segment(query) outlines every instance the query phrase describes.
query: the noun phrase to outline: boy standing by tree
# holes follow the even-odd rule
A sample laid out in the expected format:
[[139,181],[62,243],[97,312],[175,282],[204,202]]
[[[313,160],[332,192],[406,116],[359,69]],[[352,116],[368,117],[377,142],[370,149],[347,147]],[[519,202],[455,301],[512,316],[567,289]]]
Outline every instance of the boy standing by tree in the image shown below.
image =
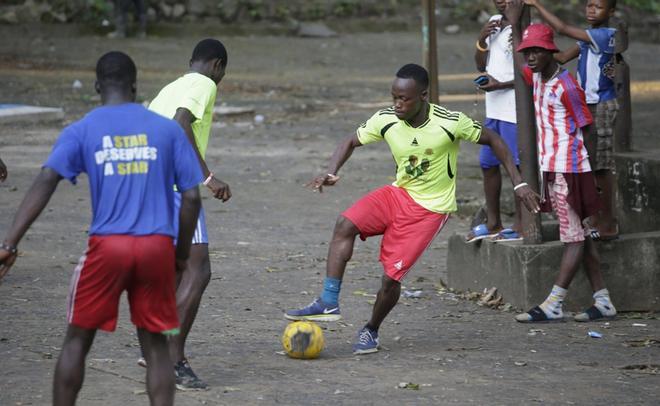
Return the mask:
[[[502,137],[511,152],[515,163],[519,165],[517,138],[515,95],[513,87],[514,72],[510,22],[502,14],[498,14],[491,17],[482,29],[476,44],[475,61],[478,71],[487,73],[488,82],[478,87],[485,92],[486,119],[484,125]],[[513,228],[503,229],[500,211],[500,197],[502,185],[501,163],[489,146],[485,145],[481,147],[479,159],[483,174],[484,190],[486,200],[487,222],[474,227],[466,238],[468,242],[476,241],[485,238],[494,237],[499,240],[520,240],[520,202],[514,194],[515,211]],[[493,2],[499,13],[503,12],[506,6],[505,0],[494,0]]]
[[[505,12],[513,27],[513,39],[516,52],[515,58],[523,68],[521,73],[528,84],[532,86],[537,128],[537,139],[540,169],[543,173],[542,196],[546,197],[542,207],[544,211],[554,211],[559,219],[560,239],[564,244],[564,248],[559,273],[551,292],[544,302],[525,313],[515,316],[518,322],[558,321],[563,319],[562,304],[570,284],[582,261],[593,290],[594,306],[575,316],[576,321],[587,321],[616,315],[616,311],[610,300],[609,293],[605,286],[600,269],[600,261],[595,242],[590,237],[584,238],[588,232],[583,225],[583,221],[598,211],[599,203],[584,141],[584,130],[593,120],[586,104],[584,93],[570,73],[560,67],[553,55],[559,51],[554,43],[553,32],[549,26],[541,24],[532,24],[524,31],[521,43],[520,22],[523,6],[522,0],[514,0],[509,3]],[[527,62],[526,67],[519,52],[524,52]]]
[[602,209],[594,225],[597,230],[596,239],[610,240],[618,237],[618,224],[614,216],[614,178],[613,139],[616,116],[619,108],[614,83],[615,72],[614,65],[616,28],[608,28],[609,18],[613,16],[616,6],[616,0],[587,0],[586,17],[591,28],[585,30],[565,23],[545,8],[539,0],[524,0],[525,4],[535,7],[546,22],[559,33],[577,40],[577,45],[555,55],[555,59],[562,64],[578,57],[578,80],[586,95],[586,100],[594,119],[594,124],[586,138],[591,163],[598,187],[601,193]]

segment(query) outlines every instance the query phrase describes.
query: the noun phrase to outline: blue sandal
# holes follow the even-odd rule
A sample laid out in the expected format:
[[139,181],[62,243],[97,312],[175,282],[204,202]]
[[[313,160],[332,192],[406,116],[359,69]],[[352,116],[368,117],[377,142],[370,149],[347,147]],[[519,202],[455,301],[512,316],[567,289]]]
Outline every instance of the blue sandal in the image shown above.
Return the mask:
[[498,235],[498,232],[492,232],[488,230],[486,224],[481,224],[474,227],[471,231],[466,238],[466,242],[469,243],[481,240],[486,238],[490,238]]
[[493,238],[493,241],[498,242],[508,241],[509,242],[517,241],[521,241],[524,239],[523,238],[519,233],[514,230],[510,228],[506,228],[502,230]]

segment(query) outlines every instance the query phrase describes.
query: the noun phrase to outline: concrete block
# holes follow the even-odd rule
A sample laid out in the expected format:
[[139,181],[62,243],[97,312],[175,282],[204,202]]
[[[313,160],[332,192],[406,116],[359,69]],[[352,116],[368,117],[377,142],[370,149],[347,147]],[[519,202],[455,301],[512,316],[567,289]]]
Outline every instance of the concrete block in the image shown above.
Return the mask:
[[43,107],[9,104],[0,104],[0,124],[12,124],[26,122],[37,122],[61,120],[64,116],[64,112],[61,108]]
[[650,150],[641,152],[621,153],[615,155],[617,182],[618,186],[617,207],[617,215],[622,233],[634,233],[660,230],[660,150]]
[[[531,308],[544,300],[552,286],[557,274],[563,250],[563,243],[554,241],[537,245],[526,245],[519,243],[496,243],[485,241],[469,244],[465,243],[463,236],[455,235],[449,239],[447,263],[449,288],[478,291],[495,286],[504,297],[504,301],[523,309]],[[621,311],[660,311],[660,231],[623,235],[616,241],[599,243],[598,247],[601,257],[601,270],[615,306]],[[578,311],[592,304],[592,292],[584,270],[580,269],[570,287],[565,306],[565,310]]]

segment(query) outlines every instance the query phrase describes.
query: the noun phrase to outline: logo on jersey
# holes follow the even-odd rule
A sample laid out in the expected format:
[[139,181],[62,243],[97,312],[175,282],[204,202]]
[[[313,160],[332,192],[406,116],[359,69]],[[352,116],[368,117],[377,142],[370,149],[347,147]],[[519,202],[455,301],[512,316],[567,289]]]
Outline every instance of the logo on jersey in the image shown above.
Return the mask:
[[416,136],[411,143],[411,146],[419,146],[419,144],[416,138]]
[[408,165],[405,166],[405,171],[410,177],[410,179],[415,179],[427,172],[430,167],[430,160],[426,158],[422,159],[420,163],[418,156],[410,155],[408,161]]
[[401,270],[403,267],[403,262],[404,261],[400,260],[394,264],[394,266],[397,270]]
[[115,136],[111,136],[107,135],[102,138],[102,149],[95,153],[95,157],[96,165],[104,165],[104,176],[121,175],[147,174],[149,170],[149,161],[153,161],[157,159],[157,148],[149,146],[147,134],[135,134],[137,135]]

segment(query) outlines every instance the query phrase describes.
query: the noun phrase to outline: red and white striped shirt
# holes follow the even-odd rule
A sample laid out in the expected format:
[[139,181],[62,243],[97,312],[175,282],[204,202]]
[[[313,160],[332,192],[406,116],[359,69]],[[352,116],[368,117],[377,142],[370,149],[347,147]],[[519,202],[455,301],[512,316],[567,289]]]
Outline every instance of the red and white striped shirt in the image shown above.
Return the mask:
[[540,170],[544,172],[574,173],[591,172],[584,140],[582,128],[592,123],[593,119],[586,103],[585,94],[573,76],[565,70],[547,82],[543,82],[540,73],[535,73],[526,65],[523,71],[523,76],[528,84],[533,87],[533,96],[535,108],[537,131],[537,144]]

